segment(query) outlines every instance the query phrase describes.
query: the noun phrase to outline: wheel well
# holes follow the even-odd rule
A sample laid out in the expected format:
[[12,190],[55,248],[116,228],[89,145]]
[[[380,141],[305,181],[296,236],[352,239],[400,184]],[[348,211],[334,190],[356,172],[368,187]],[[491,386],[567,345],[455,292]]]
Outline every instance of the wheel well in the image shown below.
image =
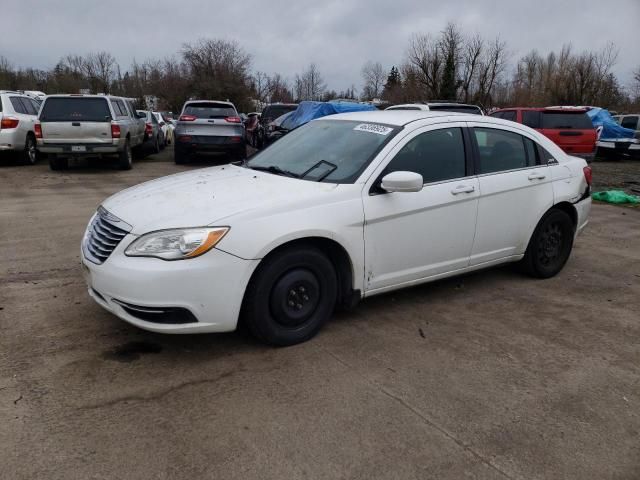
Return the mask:
[[568,214],[572,221],[574,232],[577,227],[578,217],[577,212],[575,208],[571,203],[567,202],[561,202],[551,207],[553,208],[561,210]]
[[[349,255],[342,245],[335,241],[324,237],[306,237],[299,239],[293,240],[280,245],[271,251],[264,257],[260,263],[261,265],[272,256],[277,253],[293,247],[306,246],[314,247],[326,254],[333,264],[338,278],[338,295],[337,304],[342,307],[348,307],[352,305],[354,301],[353,280],[353,267]],[[354,296],[359,298],[359,295]]]

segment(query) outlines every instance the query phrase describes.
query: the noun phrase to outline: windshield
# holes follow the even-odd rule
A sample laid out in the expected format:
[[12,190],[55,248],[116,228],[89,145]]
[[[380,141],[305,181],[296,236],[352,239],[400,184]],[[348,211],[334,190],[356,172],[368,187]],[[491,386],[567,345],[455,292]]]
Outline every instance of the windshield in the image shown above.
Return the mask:
[[399,127],[367,122],[339,120],[316,120],[292,131],[266,149],[253,156],[246,164],[250,168],[275,170],[308,180],[323,181],[329,183],[353,183],[374,157],[395,134],[399,131]]
[[590,119],[586,113],[581,112],[544,111],[542,117],[542,129],[594,129],[593,125]]
[[40,116],[40,120],[52,122],[70,122],[74,121],[97,122],[107,122],[111,121],[111,114],[106,99],[102,98],[51,97],[46,100]]

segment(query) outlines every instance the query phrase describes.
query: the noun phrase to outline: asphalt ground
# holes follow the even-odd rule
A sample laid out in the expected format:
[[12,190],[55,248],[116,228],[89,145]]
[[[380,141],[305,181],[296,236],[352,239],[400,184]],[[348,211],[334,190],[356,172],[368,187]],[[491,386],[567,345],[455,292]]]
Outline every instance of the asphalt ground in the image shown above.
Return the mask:
[[[387,479],[639,479],[640,471],[640,210],[594,204],[590,225],[576,243],[566,268],[550,280],[532,280],[506,266],[367,299],[353,311],[336,314],[316,338],[302,345],[281,349],[268,348],[239,333],[188,336],[169,336],[140,331],[103,310],[88,297],[80,267],[79,246],[87,221],[104,198],[126,187],[167,174],[225,161],[221,158],[207,158],[186,166],[175,166],[170,150],[136,161],[132,170],[124,172],[95,160],[59,173],[50,171],[45,161],[30,167],[0,160],[0,478],[7,479],[296,479],[300,478]],[[640,162],[629,163],[630,180],[640,180]],[[597,181],[608,163],[595,166]]]

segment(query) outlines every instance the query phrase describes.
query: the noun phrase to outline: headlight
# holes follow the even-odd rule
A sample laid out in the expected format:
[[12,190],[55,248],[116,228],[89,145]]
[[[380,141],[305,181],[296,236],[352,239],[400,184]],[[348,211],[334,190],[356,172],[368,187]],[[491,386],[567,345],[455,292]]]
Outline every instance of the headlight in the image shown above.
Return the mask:
[[125,251],[125,256],[154,257],[166,260],[178,260],[192,258],[202,255],[214,247],[225,235],[229,231],[229,227],[203,227],[199,228],[175,229],[152,232],[141,236],[130,244]]

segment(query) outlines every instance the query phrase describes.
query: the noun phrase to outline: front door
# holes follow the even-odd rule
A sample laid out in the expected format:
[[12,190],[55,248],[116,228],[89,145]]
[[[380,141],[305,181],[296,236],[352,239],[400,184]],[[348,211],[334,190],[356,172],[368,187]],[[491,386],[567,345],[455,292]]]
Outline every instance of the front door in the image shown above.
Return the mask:
[[[464,124],[449,124],[445,128],[434,126],[421,128],[401,140],[388,156],[389,161],[383,164],[363,191],[365,252],[365,289],[367,293],[386,290],[423,280],[440,274],[465,268],[468,264],[474,236],[478,199],[478,179],[470,173],[471,152],[465,146],[463,130]],[[412,171],[423,175],[424,187],[420,192],[384,192],[377,186],[382,176],[395,171]]]

